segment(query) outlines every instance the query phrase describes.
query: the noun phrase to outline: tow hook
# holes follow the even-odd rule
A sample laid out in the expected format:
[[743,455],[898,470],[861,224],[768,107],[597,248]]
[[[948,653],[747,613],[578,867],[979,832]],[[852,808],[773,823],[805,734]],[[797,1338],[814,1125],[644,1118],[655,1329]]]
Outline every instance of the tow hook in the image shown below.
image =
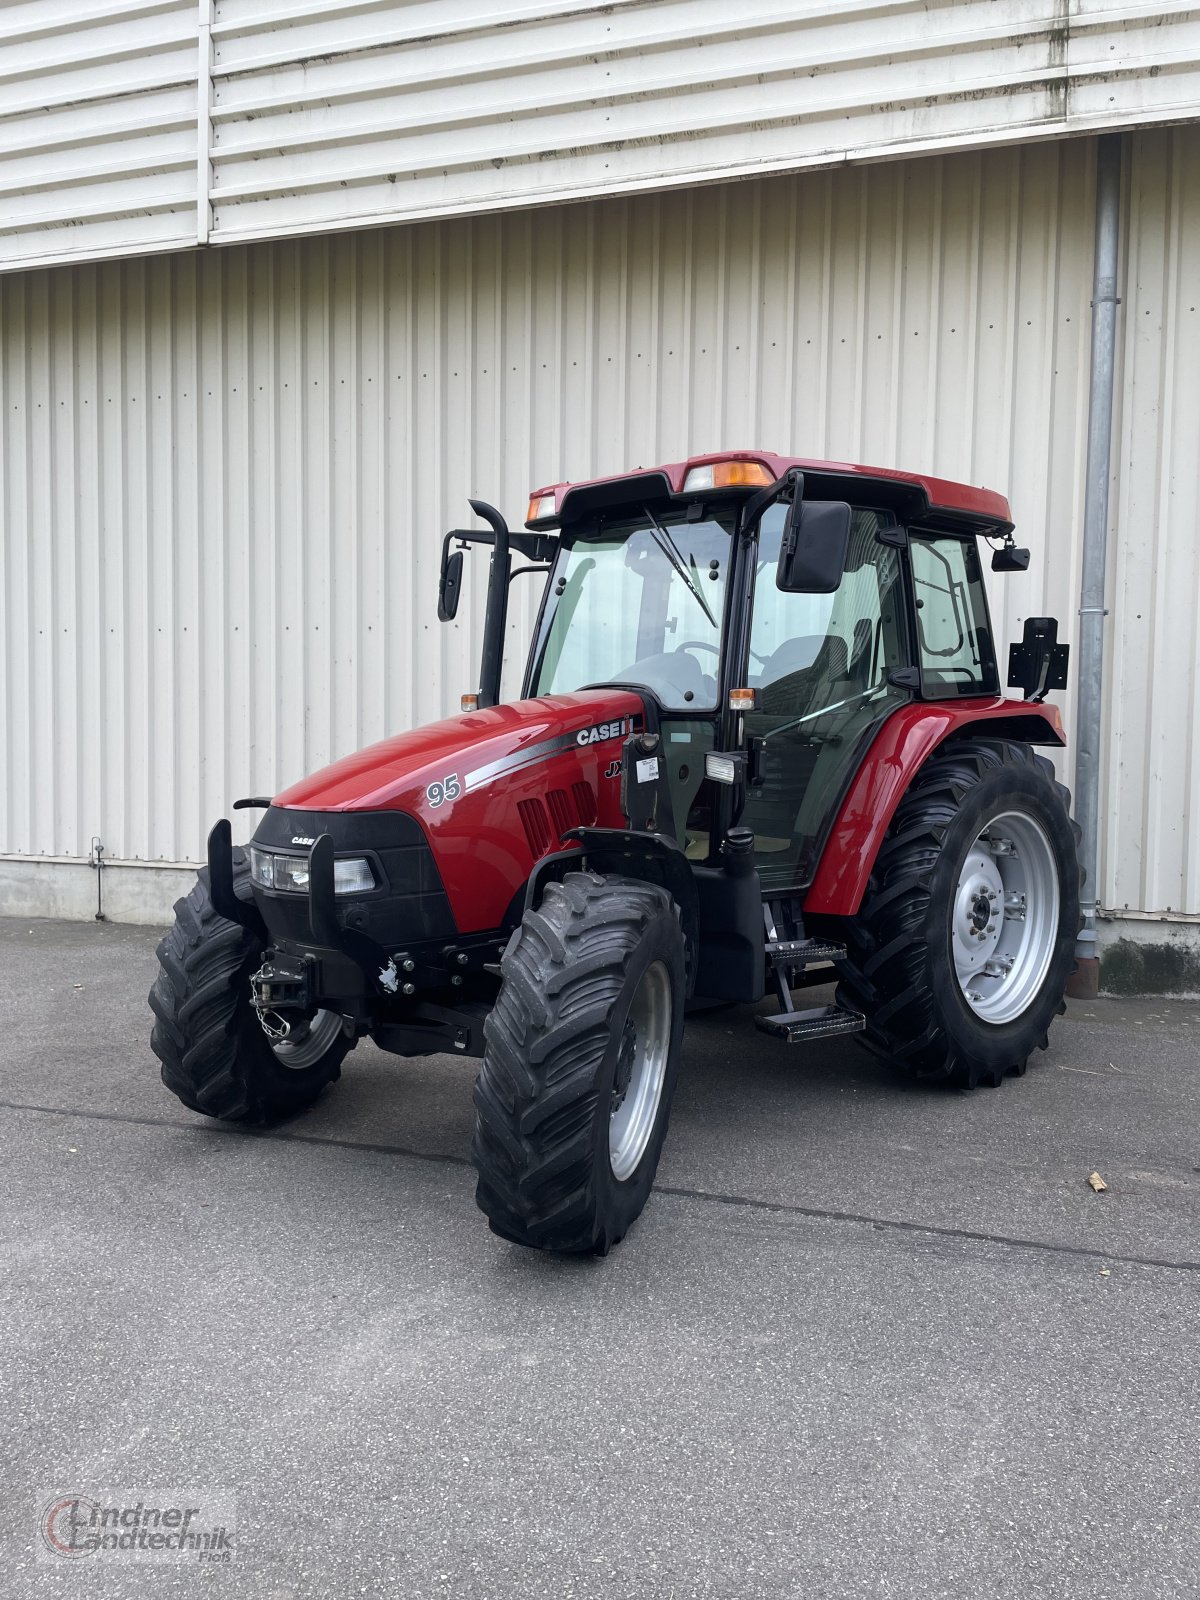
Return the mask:
[[283,1012],[306,1016],[311,1013],[314,1003],[310,987],[308,962],[302,959],[290,959],[272,953],[250,979],[251,997],[260,1025],[273,1043],[283,1042],[291,1034],[294,1024]]

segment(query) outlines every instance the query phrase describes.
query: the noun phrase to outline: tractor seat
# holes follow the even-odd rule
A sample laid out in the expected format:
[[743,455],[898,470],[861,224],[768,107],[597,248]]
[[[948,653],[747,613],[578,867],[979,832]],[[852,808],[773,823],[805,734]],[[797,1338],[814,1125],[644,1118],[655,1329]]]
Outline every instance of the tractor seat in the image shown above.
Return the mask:
[[824,635],[795,637],[784,640],[763,662],[757,681],[760,687],[775,683],[781,679],[798,671],[810,669],[826,639]]
[[[835,635],[830,635],[823,642],[809,666],[796,670],[769,682],[765,678],[760,693],[760,708],[765,715],[782,719],[795,719],[811,711],[819,710],[829,703],[831,686],[848,675],[848,655],[845,641]],[[781,654],[785,647],[781,645],[770,660]],[[807,640],[787,641],[802,646]]]

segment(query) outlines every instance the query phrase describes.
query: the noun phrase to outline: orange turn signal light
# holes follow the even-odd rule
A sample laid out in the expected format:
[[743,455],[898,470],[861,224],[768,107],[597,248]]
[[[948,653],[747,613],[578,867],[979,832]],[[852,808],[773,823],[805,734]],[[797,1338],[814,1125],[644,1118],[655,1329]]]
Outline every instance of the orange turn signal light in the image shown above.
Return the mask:
[[757,690],[748,687],[734,688],[729,691],[728,704],[731,711],[742,713],[752,712],[756,709],[757,701]]
[[542,518],[555,516],[557,508],[555,492],[550,492],[542,494],[531,496],[528,506],[527,521],[534,521]]
[[683,487],[685,492],[708,489],[767,486],[774,481],[770,472],[761,462],[746,460],[725,460],[694,467],[687,473]]
[[472,712],[478,709],[478,693],[463,693],[460,698],[460,710],[465,713]]

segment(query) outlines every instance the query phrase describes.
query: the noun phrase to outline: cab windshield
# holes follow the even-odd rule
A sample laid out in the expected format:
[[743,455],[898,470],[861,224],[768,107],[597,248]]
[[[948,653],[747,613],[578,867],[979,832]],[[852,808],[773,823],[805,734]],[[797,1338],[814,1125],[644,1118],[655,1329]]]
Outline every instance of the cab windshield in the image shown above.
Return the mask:
[[607,682],[633,683],[649,688],[665,708],[698,711],[717,707],[722,622],[732,526],[716,520],[688,521],[678,513],[647,511],[566,532],[555,560],[530,682],[531,695],[560,693]]

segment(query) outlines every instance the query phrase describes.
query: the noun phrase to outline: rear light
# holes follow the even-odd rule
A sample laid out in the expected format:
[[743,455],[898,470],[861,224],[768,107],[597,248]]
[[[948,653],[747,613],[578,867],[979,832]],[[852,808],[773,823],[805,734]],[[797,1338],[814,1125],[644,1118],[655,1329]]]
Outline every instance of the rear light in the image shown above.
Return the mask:
[[527,521],[531,521],[554,516],[557,509],[557,498],[554,491],[531,497],[529,501]]
[[739,487],[755,487],[766,486],[775,481],[767,468],[760,461],[728,460],[715,462],[693,468],[688,472],[683,485],[684,492]]
[[735,712],[744,713],[752,712],[756,709],[757,701],[757,691],[751,687],[734,688],[729,691],[728,704],[730,710]]

